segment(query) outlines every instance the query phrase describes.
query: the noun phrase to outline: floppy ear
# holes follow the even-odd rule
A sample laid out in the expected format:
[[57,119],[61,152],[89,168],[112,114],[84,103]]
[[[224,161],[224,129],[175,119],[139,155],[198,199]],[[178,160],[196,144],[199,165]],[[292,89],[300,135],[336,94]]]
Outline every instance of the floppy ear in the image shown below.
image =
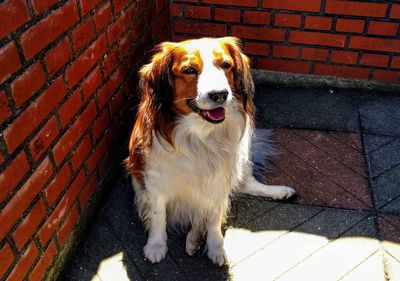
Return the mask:
[[239,39],[235,37],[223,37],[221,39],[228,48],[234,60],[235,64],[233,69],[235,84],[236,91],[243,96],[243,106],[245,111],[253,112],[253,105],[254,85],[250,70],[249,58],[242,52],[241,44]]
[[174,118],[172,107],[174,91],[174,84],[171,67],[172,67],[173,55],[175,47],[175,44],[171,42],[165,42],[154,47],[154,55],[153,55],[150,63],[143,66],[139,71],[140,77],[140,88],[142,96],[141,104],[147,104],[146,108],[141,109],[154,116],[149,116],[153,121],[150,131],[154,130],[167,140],[170,142],[170,136],[166,128],[172,125]]

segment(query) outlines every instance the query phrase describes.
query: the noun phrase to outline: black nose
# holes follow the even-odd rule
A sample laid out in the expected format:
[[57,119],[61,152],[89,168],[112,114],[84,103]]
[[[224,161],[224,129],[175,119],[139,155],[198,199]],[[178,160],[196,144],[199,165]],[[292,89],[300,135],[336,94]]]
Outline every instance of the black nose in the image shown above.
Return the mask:
[[213,91],[208,94],[210,99],[215,102],[221,104],[227,100],[228,92],[227,90],[222,90],[224,91]]

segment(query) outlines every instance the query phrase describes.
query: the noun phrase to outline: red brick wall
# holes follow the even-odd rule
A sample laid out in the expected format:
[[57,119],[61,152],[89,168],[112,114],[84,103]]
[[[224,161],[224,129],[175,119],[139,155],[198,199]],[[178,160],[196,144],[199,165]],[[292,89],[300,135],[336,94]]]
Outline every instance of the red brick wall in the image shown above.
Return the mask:
[[400,2],[394,0],[384,1],[376,0],[348,1],[326,0],[172,0],[170,7],[172,22],[172,39],[179,40],[189,37],[208,36],[236,36],[243,39],[245,52],[252,57],[253,67],[261,69],[309,74],[373,80],[390,83],[400,83]]
[[0,280],[18,280],[26,276],[33,280],[39,280],[46,276],[70,235],[73,228],[91,204],[96,190],[101,188],[120,142],[130,131],[124,130],[135,96],[135,85],[137,66],[143,63],[145,52],[157,42],[168,38],[169,9],[167,0],[148,1],[144,0],[6,0],[0,2],[0,208]]

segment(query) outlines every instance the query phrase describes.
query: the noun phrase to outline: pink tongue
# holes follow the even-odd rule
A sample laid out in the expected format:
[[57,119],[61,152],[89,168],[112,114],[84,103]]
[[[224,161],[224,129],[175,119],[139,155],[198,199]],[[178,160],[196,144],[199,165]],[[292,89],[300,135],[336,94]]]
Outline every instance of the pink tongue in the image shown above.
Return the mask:
[[218,121],[219,120],[223,119],[225,116],[225,111],[223,107],[219,107],[212,110],[205,110],[205,112],[210,119]]

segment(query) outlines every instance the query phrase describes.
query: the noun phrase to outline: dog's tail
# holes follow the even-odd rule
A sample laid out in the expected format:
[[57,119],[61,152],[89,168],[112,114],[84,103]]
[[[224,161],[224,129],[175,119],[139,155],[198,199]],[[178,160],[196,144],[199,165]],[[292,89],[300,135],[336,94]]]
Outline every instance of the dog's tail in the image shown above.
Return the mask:
[[270,158],[278,154],[276,149],[274,148],[271,137],[272,137],[272,130],[262,129],[255,129],[251,145],[251,156],[253,167],[253,175],[257,180],[261,182],[265,182],[265,173],[269,170],[269,166],[268,162]]

